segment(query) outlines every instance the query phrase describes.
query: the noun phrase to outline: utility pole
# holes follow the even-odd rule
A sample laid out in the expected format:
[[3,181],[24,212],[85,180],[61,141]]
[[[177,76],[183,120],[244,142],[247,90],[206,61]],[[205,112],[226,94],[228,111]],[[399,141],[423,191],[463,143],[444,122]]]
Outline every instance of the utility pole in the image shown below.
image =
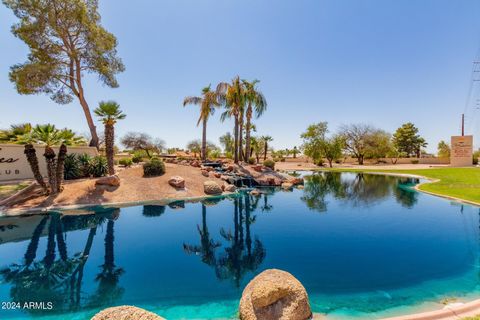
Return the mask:
[[461,129],[461,136],[464,136],[464,114],[462,114]]

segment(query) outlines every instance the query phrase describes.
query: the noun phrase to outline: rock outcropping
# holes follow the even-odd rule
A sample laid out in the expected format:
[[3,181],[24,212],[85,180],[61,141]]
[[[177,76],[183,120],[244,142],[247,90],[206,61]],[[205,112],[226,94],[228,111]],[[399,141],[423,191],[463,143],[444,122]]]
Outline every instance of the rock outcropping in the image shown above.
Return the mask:
[[310,319],[312,315],[306,290],[298,280],[289,273],[281,270],[273,269],[269,269],[256,276],[244,289],[240,303],[239,311],[241,320],[305,320]]

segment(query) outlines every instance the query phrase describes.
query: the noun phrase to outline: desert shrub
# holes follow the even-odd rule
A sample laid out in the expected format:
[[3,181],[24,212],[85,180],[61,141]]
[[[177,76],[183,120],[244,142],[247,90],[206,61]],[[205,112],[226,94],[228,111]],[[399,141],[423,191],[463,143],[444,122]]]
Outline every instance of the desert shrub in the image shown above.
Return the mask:
[[88,166],[88,172],[90,176],[97,177],[101,177],[106,175],[108,171],[108,166],[106,157],[102,156],[96,156],[92,158],[91,159]]
[[256,163],[256,159],[253,157],[251,157],[248,159],[248,163],[251,165],[255,164]]
[[233,159],[233,155],[232,152],[225,152],[225,157],[228,159]]
[[69,180],[78,179],[84,177],[83,175],[83,171],[81,165],[81,163],[77,154],[72,153],[66,155],[64,163],[64,178],[65,180]]
[[85,154],[78,154],[77,157],[78,161],[79,161],[81,173],[81,177],[86,177],[90,176],[90,164],[92,160],[92,158],[90,155],[83,153]]
[[145,177],[158,176],[163,175],[165,172],[165,165],[163,161],[157,158],[152,158],[151,160],[143,164],[143,168],[144,174]]
[[275,161],[267,159],[267,161],[266,159],[263,163],[264,166],[269,168],[273,170],[275,169]]
[[281,159],[280,157],[280,162],[285,162],[286,160],[286,159],[282,157]]
[[323,158],[319,158],[321,159],[319,159],[314,163],[318,166],[324,166],[324,162]]
[[131,158],[124,158],[119,160],[119,165],[121,165],[125,167],[130,167],[133,163],[133,159]]
[[143,161],[143,157],[140,155],[134,154],[132,158],[131,159],[133,163],[139,163]]
[[414,164],[418,164],[419,162],[419,160],[418,159],[415,159],[411,160],[411,163]]

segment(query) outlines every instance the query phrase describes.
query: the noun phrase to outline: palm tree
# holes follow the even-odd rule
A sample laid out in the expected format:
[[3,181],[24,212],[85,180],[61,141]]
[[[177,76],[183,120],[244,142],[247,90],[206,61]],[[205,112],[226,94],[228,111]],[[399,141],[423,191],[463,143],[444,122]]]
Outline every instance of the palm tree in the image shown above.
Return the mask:
[[94,111],[95,115],[100,118],[103,123],[105,127],[105,145],[108,168],[109,175],[115,175],[114,162],[114,143],[115,137],[114,130],[114,126],[118,120],[125,119],[126,115],[120,110],[119,104],[113,101],[109,101],[105,102],[103,101],[99,103],[99,106]]
[[210,85],[202,89],[202,97],[190,96],[185,98],[183,102],[184,107],[189,104],[200,105],[200,116],[197,123],[197,127],[201,122],[203,127],[202,136],[202,145],[201,156],[203,161],[206,161],[207,157],[207,123],[209,118],[214,112],[216,107],[220,107],[219,98],[217,92],[211,91],[211,85]]
[[251,156],[251,139],[250,135],[251,127],[251,120],[253,116],[253,112],[255,110],[256,118],[260,117],[265,111],[267,107],[267,103],[263,93],[256,88],[256,84],[260,82],[260,81],[256,79],[251,82],[245,81],[247,80],[242,80],[243,84],[245,88],[245,94],[247,106],[246,113],[246,128],[245,159],[248,160]]
[[[55,126],[50,124],[42,125],[38,125],[34,127],[28,124],[16,126],[17,128],[12,127],[9,141],[12,143],[25,144],[25,154],[29,163],[36,180],[46,193],[48,189],[44,181],[39,168],[37,155],[33,144],[45,145],[44,157],[46,158],[49,185],[51,193],[55,194],[61,191],[63,176],[63,165],[67,151],[67,145],[77,145],[86,143],[84,138],[75,134],[72,130],[66,129],[59,130]],[[56,160],[56,154],[52,147],[60,145],[58,157]]]
[[264,143],[264,162],[267,159],[268,145],[269,142],[273,141],[273,139],[272,137],[267,135],[268,136],[263,136],[260,138]]
[[217,92],[219,96],[221,103],[225,105],[226,111],[222,114],[221,119],[223,121],[227,118],[234,117],[234,162],[238,164],[239,158],[239,149],[242,147],[239,144],[239,132],[240,116],[241,114],[243,119],[243,110],[245,103],[245,92],[243,84],[240,80],[239,75],[233,79],[231,83],[227,83],[223,82],[218,84],[217,88]]

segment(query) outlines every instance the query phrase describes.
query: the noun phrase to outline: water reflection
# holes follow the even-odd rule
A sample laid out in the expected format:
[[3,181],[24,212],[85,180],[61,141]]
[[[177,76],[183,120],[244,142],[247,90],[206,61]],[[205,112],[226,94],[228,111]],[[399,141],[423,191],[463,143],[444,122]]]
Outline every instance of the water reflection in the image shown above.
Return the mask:
[[[82,291],[83,269],[88,259],[95,235],[98,226],[107,220],[107,234],[105,240],[105,262],[101,273],[98,278],[100,291],[113,287],[121,273],[114,263],[113,244],[114,239],[113,235],[114,221],[118,216],[120,209],[108,209],[99,213],[76,216],[68,216],[62,217],[58,212],[43,216],[34,229],[22,262],[13,264],[0,270],[3,281],[10,284],[10,294],[11,300],[23,304],[27,302],[52,302],[55,307],[50,312],[62,312],[79,310],[82,300],[87,298],[94,304],[98,305],[99,301],[93,297],[82,297]],[[83,251],[69,255],[66,240],[66,231],[85,229],[90,227]],[[41,257],[38,251],[41,235],[46,235],[47,241],[45,254]],[[49,312],[49,310],[25,309],[31,314]],[[111,279],[113,274],[117,279]]]
[[389,198],[393,195],[396,201],[403,206],[407,208],[412,208],[417,202],[418,194],[411,187],[420,182],[418,178],[399,177],[360,173],[348,176],[339,172],[321,172],[305,177],[306,181],[304,191],[301,200],[306,204],[309,209],[321,212],[327,211],[328,199],[330,197],[336,200],[340,200],[347,204],[354,206],[371,206]]
[[[254,272],[262,263],[266,255],[266,251],[261,241],[256,237],[252,236],[251,226],[256,222],[256,215],[252,214],[259,208],[260,197],[254,197],[246,193],[232,199],[233,203],[233,231],[230,229],[221,228],[219,234],[223,239],[226,244],[223,248],[223,251],[217,254],[215,250],[221,246],[221,242],[211,239],[206,220],[207,214],[207,206],[202,202],[202,227],[196,226],[200,235],[200,245],[192,245],[184,244],[184,251],[188,254],[195,254],[201,257],[202,262],[214,268],[217,278],[221,280],[231,280],[238,289],[241,285],[241,281],[248,272]],[[268,194],[263,194],[264,204],[263,208],[268,206]]]

